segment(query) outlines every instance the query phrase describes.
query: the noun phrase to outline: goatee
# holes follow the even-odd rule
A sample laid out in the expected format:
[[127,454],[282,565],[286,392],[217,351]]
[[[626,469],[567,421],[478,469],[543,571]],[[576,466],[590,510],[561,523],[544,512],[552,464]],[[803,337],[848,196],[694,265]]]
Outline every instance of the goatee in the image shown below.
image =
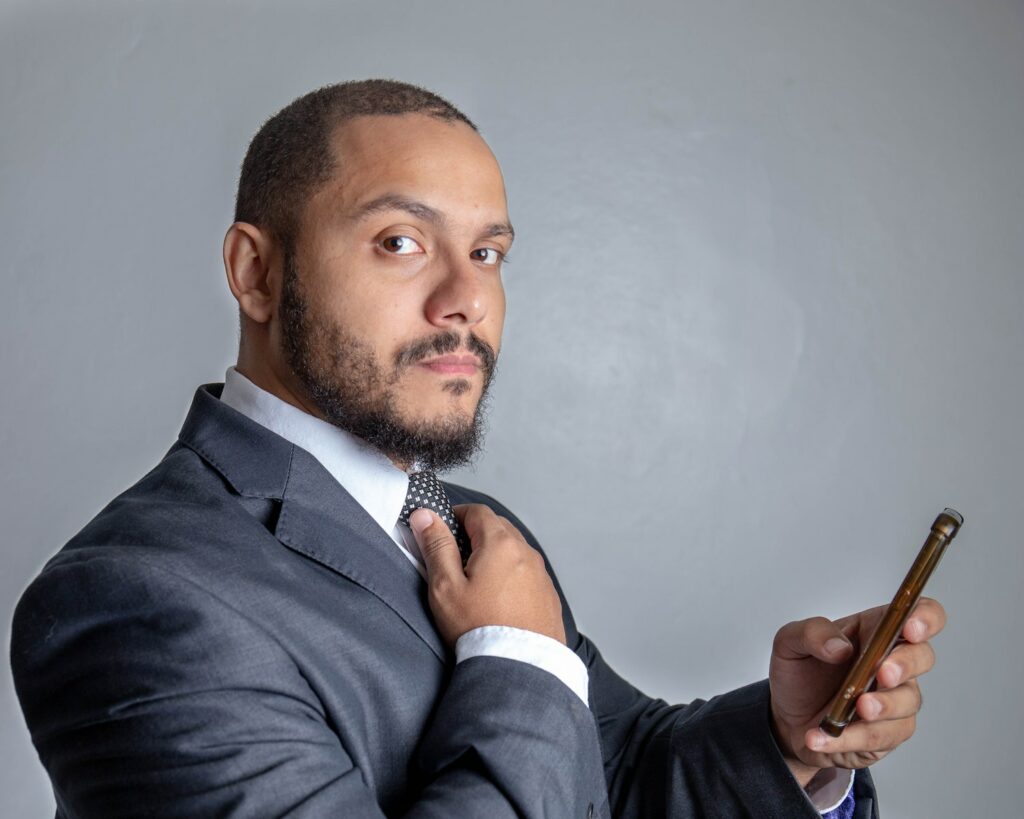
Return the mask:
[[[395,462],[439,473],[470,462],[481,446],[484,434],[488,390],[495,371],[496,355],[492,347],[470,332],[464,337],[453,329],[407,344],[395,354],[389,367],[382,366],[370,345],[336,325],[312,307],[301,290],[293,253],[286,251],[280,308],[283,347],[287,362],[326,421],[361,438]],[[454,352],[462,347],[480,358],[483,385],[480,399],[471,419],[455,408],[448,414],[429,420],[409,422],[401,417],[396,404],[395,388],[404,371],[429,356]],[[457,397],[473,388],[467,378],[449,380],[443,388]]]

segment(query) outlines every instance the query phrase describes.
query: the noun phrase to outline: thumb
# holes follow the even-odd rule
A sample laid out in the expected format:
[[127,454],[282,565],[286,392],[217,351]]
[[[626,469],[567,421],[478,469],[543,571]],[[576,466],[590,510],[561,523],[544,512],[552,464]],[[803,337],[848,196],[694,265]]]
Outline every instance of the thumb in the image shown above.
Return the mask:
[[777,658],[790,660],[814,657],[830,664],[836,664],[848,659],[853,648],[852,644],[837,624],[823,617],[817,617],[791,623],[780,629],[776,636],[773,651]]
[[450,529],[434,512],[421,507],[410,514],[409,523],[413,532],[426,568],[428,579],[436,577],[465,578],[461,559],[455,539]]

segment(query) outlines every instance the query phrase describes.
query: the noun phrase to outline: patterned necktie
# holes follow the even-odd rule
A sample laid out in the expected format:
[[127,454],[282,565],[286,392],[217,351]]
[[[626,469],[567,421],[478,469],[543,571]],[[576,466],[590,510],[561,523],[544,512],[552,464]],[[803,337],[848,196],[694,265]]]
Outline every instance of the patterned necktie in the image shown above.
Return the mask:
[[455,537],[464,567],[468,559],[471,550],[469,541],[458,522],[443,486],[435,473],[427,471],[410,473],[407,496],[399,517],[400,522],[409,527],[410,514],[418,508],[426,508],[436,513],[450,529]]

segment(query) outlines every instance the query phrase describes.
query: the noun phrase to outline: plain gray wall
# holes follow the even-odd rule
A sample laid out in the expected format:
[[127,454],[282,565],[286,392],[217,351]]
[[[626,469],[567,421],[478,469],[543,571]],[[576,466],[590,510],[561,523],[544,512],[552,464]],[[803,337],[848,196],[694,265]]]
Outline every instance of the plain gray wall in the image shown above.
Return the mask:
[[[774,630],[792,618],[842,614],[888,600],[939,509],[958,507],[968,522],[930,587],[950,612],[916,738],[874,769],[887,818],[1014,815],[1020,804],[1022,558],[1016,518],[1022,507],[1024,360],[1024,7],[1009,0],[825,3],[820,0],[611,3],[370,2],[38,3],[0,2],[0,336],[4,569],[0,581],[4,617],[39,567],[109,499],[141,476],[172,443],[197,384],[220,379],[235,354],[236,320],[219,255],[244,146],[264,118],[307,89],[342,79],[388,75],[444,93],[478,122],[504,167],[518,240],[506,273],[510,310],[486,453],[474,471],[456,476],[502,498],[532,526],[553,558],[579,622],[618,670],[651,693],[680,702],[764,676]],[[43,816],[53,803],[5,672],[1,679],[0,814]]]

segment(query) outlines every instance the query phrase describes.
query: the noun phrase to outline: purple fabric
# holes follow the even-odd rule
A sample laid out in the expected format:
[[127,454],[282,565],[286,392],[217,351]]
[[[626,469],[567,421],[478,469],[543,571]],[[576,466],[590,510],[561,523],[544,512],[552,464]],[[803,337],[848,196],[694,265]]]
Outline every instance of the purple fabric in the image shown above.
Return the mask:
[[852,788],[845,799],[833,810],[826,813],[822,814],[823,819],[853,819],[854,816],[855,802]]

